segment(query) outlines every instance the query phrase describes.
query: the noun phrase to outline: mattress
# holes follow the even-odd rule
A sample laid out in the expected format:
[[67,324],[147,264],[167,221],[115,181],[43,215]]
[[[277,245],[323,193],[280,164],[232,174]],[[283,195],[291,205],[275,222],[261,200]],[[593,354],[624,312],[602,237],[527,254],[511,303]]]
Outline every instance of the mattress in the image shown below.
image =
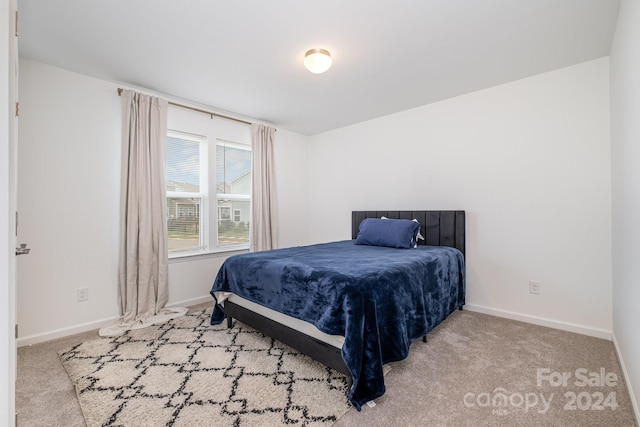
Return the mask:
[[311,336],[336,348],[342,348],[345,339],[343,336],[326,334],[310,323],[284,314],[250,301],[232,293],[226,292],[219,292],[215,294],[218,301],[230,301],[236,304],[293,329],[306,335]]

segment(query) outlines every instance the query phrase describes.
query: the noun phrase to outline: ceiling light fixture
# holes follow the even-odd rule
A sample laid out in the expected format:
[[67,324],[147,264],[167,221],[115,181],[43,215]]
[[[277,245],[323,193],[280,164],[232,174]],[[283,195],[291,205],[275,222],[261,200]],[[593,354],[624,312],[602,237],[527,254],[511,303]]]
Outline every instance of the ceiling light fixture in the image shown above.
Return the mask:
[[316,48],[310,50],[306,52],[304,62],[305,67],[311,72],[317,74],[322,73],[326,71],[330,68],[332,64],[332,60],[329,51],[324,49]]

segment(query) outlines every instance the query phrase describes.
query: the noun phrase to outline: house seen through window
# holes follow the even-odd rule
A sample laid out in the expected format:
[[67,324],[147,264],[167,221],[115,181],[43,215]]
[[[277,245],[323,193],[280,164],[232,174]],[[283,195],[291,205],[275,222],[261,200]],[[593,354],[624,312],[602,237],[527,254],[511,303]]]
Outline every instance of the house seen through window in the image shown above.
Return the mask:
[[230,248],[246,248],[249,244],[250,232],[251,182],[251,145],[219,140],[209,141],[207,137],[169,130],[167,138],[167,149],[165,175],[166,185],[168,245],[169,253],[192,252],[208,252]]

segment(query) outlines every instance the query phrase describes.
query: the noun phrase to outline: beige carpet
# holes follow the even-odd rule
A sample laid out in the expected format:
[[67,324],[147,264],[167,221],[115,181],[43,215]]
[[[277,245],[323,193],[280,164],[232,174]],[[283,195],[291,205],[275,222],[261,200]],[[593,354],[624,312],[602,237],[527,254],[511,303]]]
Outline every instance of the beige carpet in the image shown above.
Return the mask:
[[388,377],[386,394],[376,401],[377,406],[358,413],[353,409],[338,420],[334,427],[430,426],[473,427],[487,426],[530,427],[634,427],[636,423],[628,392],[611,342],[591,337],[467,311],[457,311],[429,334],[427,344],[417,340],[412,344],[409,359],[392,364],[393,368]]
[[[385,377],[386,394],[377,400],[374,408],[364,407],[360,413],[351,407],[332,427],[445,426],[521,426],[633,427],[637,423],[612,342],[600,339],[467,311],[457,311],[430,333],[428,343],[417,340],[412,344],[410,355],[406,360],[392,364],[393,368]],[[19,427],[84,427],[85,423],[72,385],[56,352],[79,343],[97,338],[96,330],[18,349],[18,379],[16,387],[16,406]],[[615,386],[575,385],[577,369],[584,369],[599,376],[601,369],[616,376]],[[548,378],[554,372],[571,374],[566,385],[551,386],[547,380],[537,385],[537,369],[549,369]],[[519,394],[526,399],[527,393],[543,393],[546,399],[555,394],[546,413],[541,401],[527,410],[525,402],[520,403]],[[618,407],[614,408],[603,401],[611,393],[615,393]],[[572,401],[572,393],[582,394],[580,406]],[[214,426],[212,417],[200,426]],[[501,397],[501,389],[506,390],[507,404]],[[193,307],[193,312],[199,311],[207,305]],[[599,397],[598,392],[603,393],[603,400],[598,404]]]
[[186,315],[163,324],[129,332],[121,336],[100,338],[82,343],[59,352],[60,358],[74,385],[87,426],[267,426],[294,425],[305,426],[330,425],[351,408],[346,397],[347,384],[346,377],[237,322],[231,330],[222,325],[209,326],[210,309]]

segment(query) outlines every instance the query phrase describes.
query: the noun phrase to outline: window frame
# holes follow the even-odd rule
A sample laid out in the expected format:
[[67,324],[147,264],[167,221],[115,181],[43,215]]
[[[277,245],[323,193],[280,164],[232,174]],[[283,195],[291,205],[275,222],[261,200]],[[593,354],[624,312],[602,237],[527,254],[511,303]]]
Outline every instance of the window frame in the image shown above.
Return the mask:
[[[253,206],[251,201],[252,195],[250,190],[248,195],[244,195],[217,193],[216,180],[217,147],[220,143],[252,152],[251,142],[245,143],[188,132],[174,129],[167,129],[167,137],[178,138],[199,143],[200,171],[200,192],[185,192],[165,191],[165,198],[196,198],[201,200],[199,211],[200,243],[197,249],[168,251],[168,259],[174,259],[235,251],[243,251],[249,249],[252,237],[249,229],[249,239],[247,243],[219,245],[218,225],[221,216],[218,207],[220,199],[241,200],[249,201],[249,216],[250,218]],[[234,220],[234,213],[233,208],[229,207],[230,220]],[[166,225],[169,219],[167,214]],[[252,173],[252,165],[249,172]]]
[[[206,228],[204,223],[207,210],[208,202],[207,192],[208,188],[208,183],[206,178],[208,175],[208,165],[206,161],[208,146],[207,136],[169,129],[167,132],[167,138],[173,138],[187,141],[198,144],[199,156],[199,192],[167,191],[165,188],[165,199],[175,198],[196,199],[200,199],[199,210],[199,241],[197,249],[192,249],[173,251],[169,252],[169,256],[183,254],[200,253],[208,247],[208,240],[206,234],[202,231]],[[169,218],[167,214],[167,228]],[[165,171],[165,181],[167,178]]]

